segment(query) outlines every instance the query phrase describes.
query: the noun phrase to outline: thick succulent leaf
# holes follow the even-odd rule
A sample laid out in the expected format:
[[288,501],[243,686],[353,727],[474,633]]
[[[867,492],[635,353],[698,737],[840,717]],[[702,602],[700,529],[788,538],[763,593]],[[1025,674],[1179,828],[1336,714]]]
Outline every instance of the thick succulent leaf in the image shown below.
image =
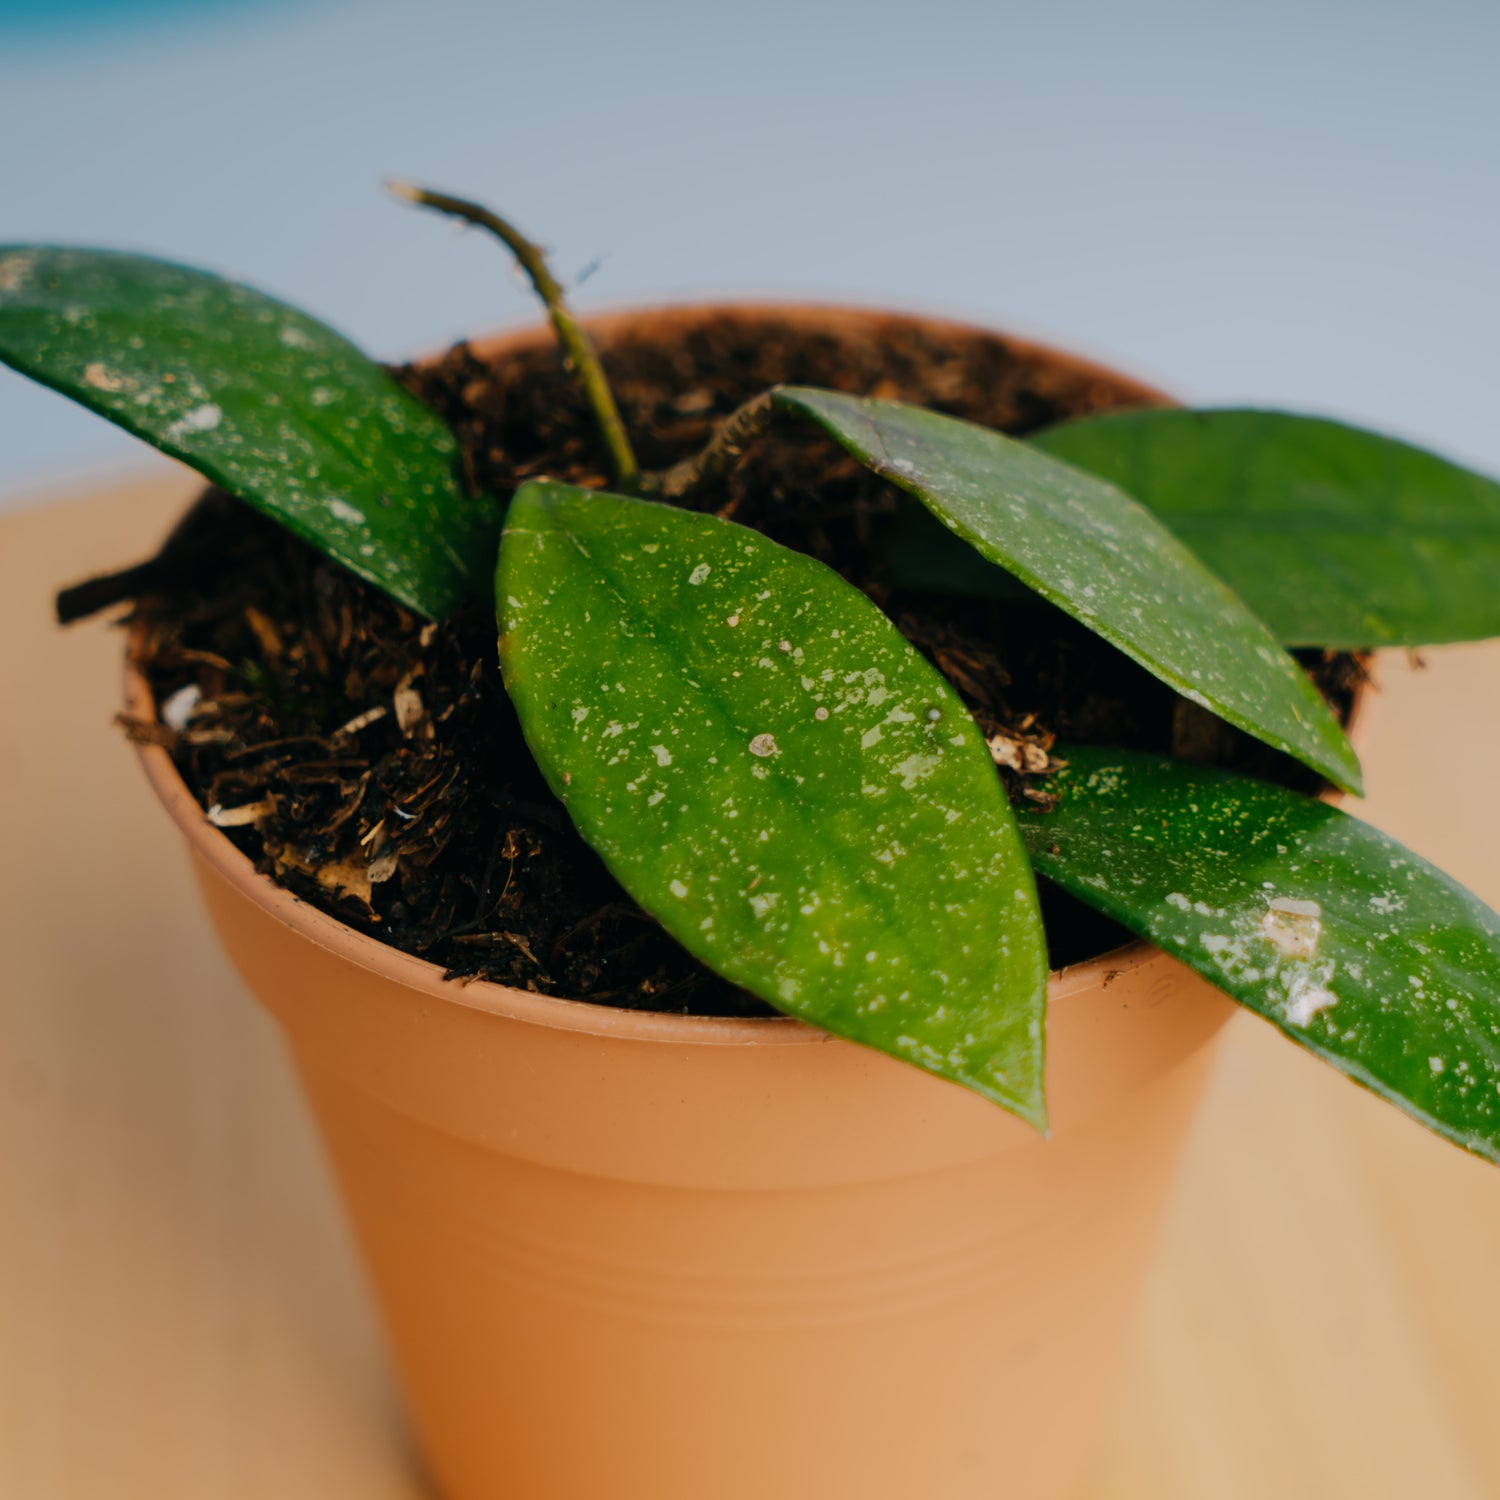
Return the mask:
[[862,594],[821,564],[744,527],[708,516],[542,480],[517,491],[502,539],[496,585],[502,668],[530,747],[578,828],[633,897],[708,966],[783,1010],[970,1087],[1040,1125],[1046,956],[1032,873],[981,734],[948,685]]
[[1342,730],[1307,677],[1245,604],[1146,509],[1112,485],[997,432],[915,407],[790,386],[777,393],[781,408],[812,420],[873,470],[918,498],[955,533],[1188,698],[1263,741],[1300,759],[1346,790],[1360,790],[1360,765]]
[[1026,809],[1018,815],[1037,868],[1065,888],[1178,958],[1302,1045],[1454,1142],[1500,1162],[1500,918],[1476,897],[1409,850],[1337,808],[1262,782],[1137,753],[1070,747],[1067,768],[1045,784],[1061,798],[1055,812]]
[[1324,419],[1257,410],[1148,410],[1084,419],[1050,429],[1030,440],[1051,454],[1117,484],[1145,504],[1233,587],[1287,644],[1355,648],[1447,642],[1500,636],[1500,483],[1397,440]]
[[201,271],[134,254],[45,246],[0,247],[0,360],[75,400],[207,476],[422,614],[437,618],[487,586],[499,527],[494,503],[466,498],[456,480],[456,443],[448,427],[356,347],[318,321],[253,289]]

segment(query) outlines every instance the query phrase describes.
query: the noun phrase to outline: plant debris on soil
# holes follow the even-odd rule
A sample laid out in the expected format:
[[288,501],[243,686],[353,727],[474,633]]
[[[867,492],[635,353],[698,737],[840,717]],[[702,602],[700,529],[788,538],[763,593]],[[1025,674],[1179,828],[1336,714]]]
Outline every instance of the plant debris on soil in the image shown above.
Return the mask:
[[[178,533],[210,544],[189,549],[190,566],[160,569],[133,616],[145,625],[140,661],[157,696],[159,724],[126,723],[133,734],[165,745],[211,819],[270,877],[354,927],[442,966],[446,973],[599,1004],[710,1015],[770,1015],[769,1008],[695,961],[626,895],[579,836],[536,768],[499,680],[493,611],[480,606],[431,625],[249,509],[211,491]],[[868,594],[952,683],[982,728],[1011,797],[1043,800],[1055,741],[1076,740],[1173,753],[1314,790],[1310,773],[1195,707],[1054,608],[1035,598],[961,599],[892,588],[879,543],[880,527],[910,502],[823,437],[789,428],[772,433],[713,493],[696,501],[823,560]],[[1124,393],[1105,378],[1059,368],[994,336],[939,331],[895,318],[872,333],[841,321],[726,313],[686,322],[666,340],[620,335],[602,341],[601,355],[644,467],[658,469],[698,451],[725,414],[781,381],[901,399],[1021,435],[1064,417],[1125,404]],[[493,360],[462,343],[432,364],[395,373],[454,426],[469,487],[502,495],[540,474],[605,487],[606,459],[572,375],[548,345]],[[1128,942],[1125,931],[1041,881],[1053,966],[1079,961]],[[1363,665],[1351,656],[1312,652],[1303,660],[1334,707],[1346,716]]]

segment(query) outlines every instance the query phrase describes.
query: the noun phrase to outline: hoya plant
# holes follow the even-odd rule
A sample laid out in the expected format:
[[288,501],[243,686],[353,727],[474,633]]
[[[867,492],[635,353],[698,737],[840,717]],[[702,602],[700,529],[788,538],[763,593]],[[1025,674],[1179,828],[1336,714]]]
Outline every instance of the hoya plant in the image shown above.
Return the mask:
[[497,233],[531,277],[594,415],[614,472],[608,489],[541,478],[489,497],[463,483],[453,431],[379,365],[321,322],[238,282],[140,255],[45,245],[0,249],[0,358],[174,456],[430,621],[493,592],[503,681],[532,754],[580,833],[632,898],[704,965],[778,1009],[968,1087],[1043,1129],[1047,957],[1037,873],[1183,962],[1295,1041],[1454,1142],[1500,1161],[1500,920],[1471,894],[1420,858],[1326,800],[1220,768],[1096,745],[1056,745],[1042,793],[1011,799],[995,767],[998,756],[951,685],[865,594],[823,564],[697,502],[775,426],[815,428],[938,519],[924,545],[926,586],[961,593],[1024,588],[1071,617],[1198,707],[1306,766],[1325,785],[1358,795],[1361,768],[1340,724],[1289,649],[1407,647],[1500,634],[1500,485],[1410,445],[1331,421],[1274,411],[1143,409],[1072,420],[1023,440],[911,405],[791,385],[766,390],[723,422],[702,452],[666,471],[642,472],[596,353],[537,246],[478,204],[404,186],[401,195]]

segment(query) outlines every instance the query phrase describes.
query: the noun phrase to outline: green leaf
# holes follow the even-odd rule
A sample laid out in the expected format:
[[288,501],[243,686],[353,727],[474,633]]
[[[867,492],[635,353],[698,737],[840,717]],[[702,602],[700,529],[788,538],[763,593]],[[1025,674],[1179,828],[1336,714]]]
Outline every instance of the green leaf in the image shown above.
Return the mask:
[[582,834],[634,898],[704,963],[781,1009],[974,1089],[1034,1123],[1043,1123],[1043,1031],[1047,962],[1032,873],[979,729],[952,690],[866,598],[821,564],[746,528],[709,516],[539,480],[516,492],[502,539],[496,585],[502,668],[530,747]]
[[1470,640],[1500,635],[1500,484],[1406,443],[1324,419],[1255,410],[1145,410],[1080,420],[1050,429],[1030,440],[1044,451],[1122,486],[1145,504],[1230,584],[1287,644],[1353,649]]
[[1045,783],[1061,800],[1054,812],[1024,809],[1017,816],[1038,869],[1077,896],[1172,954],[1306,1048],[1454,1142],[1500,1162],[1500,918],[1461,886],[1404,847],[1336,808],[1266,783],[1138,753],[1074,747],[1063,750],[1068,768]]
[[499,527],[494,502],[465,498],[456,480],[456,442],[446,425],[347,340],[305,314],[245,286],[193,269],[137,255],[47,246],[0,247],[0,361],[67,395],[188,465],[424,615],[437,618],[486,585]]
[[812,420],[875,472],[918,498],[956,534],[1191,700],[1265,742],[1303,761],[1346,790],[1360,790],[1360,765],[1342,730],[1306,675],[1237,596],[1143,507],[1117,488],[1026,445],[983,427],[903,404],[790,386],[777,393],[779,407]]

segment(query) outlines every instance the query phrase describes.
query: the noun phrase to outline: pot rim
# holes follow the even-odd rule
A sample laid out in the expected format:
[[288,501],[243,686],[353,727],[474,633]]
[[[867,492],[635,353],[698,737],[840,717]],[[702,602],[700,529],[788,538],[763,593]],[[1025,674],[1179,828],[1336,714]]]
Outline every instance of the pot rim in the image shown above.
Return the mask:
[[[489,981],[446,979],[439,965],[385,943],[342,922],[257,872],[253,862],[208,820],[163,746],[139,742],[135,747],[148,783],[196,856],[238,892],[317,946],[356,966],[440,1000],[540,1026],[626,1040],[697,1045],[792,1045],[826,1043],[831,1035],[795,1017],[708,1017],[628,1009],[515,989]],[[691,300],[607,309],[583,319],[592,332],[606,334],[644,320],[689,325],[710,316],[817,318],[824,322],[917,324],[932,330],[999,338],[1015,351],[1134,389],[1143,403],[1169,403],[1166,393],[1102,364],[1041,342],[952,317],[850,303],[745,298],[729,301]],[[1048,1005],[1168,956],[1143,939],[1135,939],[1119,948],[1049,974]],[[130,632],[125,669],[125,711],[139,721],[157,723],[155,698],[137,662],[140,624]],[[533,347],[553,337],[546,322],[530,321],[468,340],[477,351]]]

